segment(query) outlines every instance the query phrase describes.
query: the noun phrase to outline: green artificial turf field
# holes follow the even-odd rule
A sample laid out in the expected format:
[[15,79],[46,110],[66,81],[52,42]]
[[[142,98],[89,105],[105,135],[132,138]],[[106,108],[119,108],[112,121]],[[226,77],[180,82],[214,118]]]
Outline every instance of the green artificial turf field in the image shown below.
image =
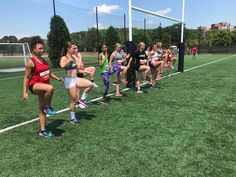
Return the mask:
[[[225,60],[202,67],[159,81],[156,88],[147,89],[145,94],[138,94],[132,90],[125,92],[122,98],[111,97],[111,104],[102,106],[99,101],[92,103],[88,109],[84,110],[77,108],[77,115],[80,119],[80,123],[77,127],[69,124],[69,111],[61,113],[47,119],[48,127],[56,135],[51,139],[45,139],[38,136],[38,122],[31,123],[0,134],[0,176],[14,176],[21,177],[44,176],[57,177],[61,176],[98,177],[137,177],[168,176],[172,177],[185,176],[234,177],[236,173],[236,71],[236,56],[224,55],[199,55],[196,60],[192,60],[190,55],[185,57],[185,68],[187,69],[224,58]],[[8,127],[38,117],[37,112],[38,104],[37,97],[30,94],[29,102],[22,101],[22,88],[23,72],[17,73],[0,73],[0,129]],[[69,99],[64,86],[55,81],[51,81],[55,88],[53,99],[53,105],[55,109],[60,110],[69,107]],[[101,96],[103,87],[101,78],[97,72],[96,81],[100,88],[94,88],[89,97],[93,99]],[[53,69],[59,76],[64,76],[64,71],[60,69]],[[114,91],[115,87],[111,85],[110,91]],[[90,60],[96,61],[96,57]]]

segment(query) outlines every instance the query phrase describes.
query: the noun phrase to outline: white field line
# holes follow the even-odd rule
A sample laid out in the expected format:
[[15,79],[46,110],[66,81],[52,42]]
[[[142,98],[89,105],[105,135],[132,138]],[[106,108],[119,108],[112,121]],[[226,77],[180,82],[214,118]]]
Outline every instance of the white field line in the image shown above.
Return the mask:
[[[12,77],[4,78],[0,79],[0,81],[11,80],[12,79],[23,78],[25,76],[15,76],[17,77]],[[66,71],[57,71],[55,72],[51,72],[53,73],[57,73],[64,72]]]
[[[31,120],[23,122],[22,123],[7,127],[3,129],[0,129],[0,134],[16,128],[22,126],[36,121],[40,119],[38,118],[36,118]],[[196,69],[212,64],[222,61],[224,61],[225,60],[233,57],[236,56],[236,55],[231,55],[233,56],[230,56],[214,61],[194,67],[187,69],[184,71],[186,72]],[[98,101],[102,99],[102,97],[99,97],[94,99],[89,102],[90,103]],[[65,108],[65,109],[60,110],[56,112],[58,114],[69,110],[69,108]],[[130,88],[126,88],[120,91],[124,92],[130,90]],[[181,73],[182,72],[178,72],[171,74],[171,76],[177,75]],[[112,96],[116,93],[112,93],[108,95],[106,96]],[[161,78],[164,79],[168,77],[166,76],[164,77]],[[140,85],[142,85],[142,86],[147,84],[145,83]],[[78,106],[77,104],[76,108]],[[48,117],[50,116],[45,116]]]
[[201,67],[216,63],[222,61],[223,61],[230,58],[235,57],[236,55],[230,55],[232,56],[225,57],[221,59],[210,62],[200,65],[190,68],[185,70],[184,72],[187,72]]

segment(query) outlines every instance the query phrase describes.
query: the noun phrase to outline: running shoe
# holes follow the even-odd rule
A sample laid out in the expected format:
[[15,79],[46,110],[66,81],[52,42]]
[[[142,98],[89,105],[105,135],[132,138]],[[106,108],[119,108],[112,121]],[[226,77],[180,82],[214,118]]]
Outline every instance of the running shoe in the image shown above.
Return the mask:
[[175,69],[173,65],[171,65],[171,69]]
[[76,125],[80,122],[75,118],[74,119],[70,119],[70,123],[74,125]]
[[39,131],[39,136],[41,136],[47,138],[52,138],[53,136],[52,132],[51,131],[43,130],[44,131]]
[[93,86],[96,88],[98,88],[98,85],[94,82],[93,81]]
[[51,107],[45,107],[44,112],[48,115],[52,116],[56,114],[56,111]]
[[102,98],[101,103],[104,104],[109,104],[109,99],[107,98]]
[[125,85],[129,82],[128,81],[124,79],[125,80],[120,81]]
[[118,97],[122,97],[123,95],[119,92],[120,93],[116,93],[115,96]]
[[145,85],[149,83],[149,81],[145,80],[143,80],[142,83],[143,84]]
[[82,109],[84,109],[88,107],[88,106],[81,98],[78,102],[78,106]]
[[88,105],[90,100],[89,100],[88,96],[87,98],[81,100],[84,102],[84,103]]
[[137,93],[141,94],[144,93],[142,90],[138,90]]
[[117,81],[114,81],[113,84],[115,86],[119,84]]
[[161,80],[162,78],[159,74],[156,78],[156,80]]

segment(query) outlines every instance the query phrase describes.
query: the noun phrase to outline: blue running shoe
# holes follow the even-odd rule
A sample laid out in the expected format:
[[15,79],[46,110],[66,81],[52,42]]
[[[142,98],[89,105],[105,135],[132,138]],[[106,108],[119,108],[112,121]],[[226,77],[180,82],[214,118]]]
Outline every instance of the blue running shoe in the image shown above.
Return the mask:
[[56,111],[51,107],[45,107],[44,112],[48,115],[52,116],[56,114]]
[[88,97],[82,100],[85,104],[87,104],[88,105],[90,100],[88,98]]
[[44,131],[40,131],[39,134],[41,136],[47,138],[52,138],[53,136],[52,132],[51,131],[43,130]]

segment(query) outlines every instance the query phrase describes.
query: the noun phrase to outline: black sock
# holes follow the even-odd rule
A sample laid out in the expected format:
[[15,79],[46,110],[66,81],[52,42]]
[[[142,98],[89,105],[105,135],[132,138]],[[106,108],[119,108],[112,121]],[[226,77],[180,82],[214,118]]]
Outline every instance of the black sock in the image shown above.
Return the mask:
[[94,80],[89,80],[93,83],[94,83]]

